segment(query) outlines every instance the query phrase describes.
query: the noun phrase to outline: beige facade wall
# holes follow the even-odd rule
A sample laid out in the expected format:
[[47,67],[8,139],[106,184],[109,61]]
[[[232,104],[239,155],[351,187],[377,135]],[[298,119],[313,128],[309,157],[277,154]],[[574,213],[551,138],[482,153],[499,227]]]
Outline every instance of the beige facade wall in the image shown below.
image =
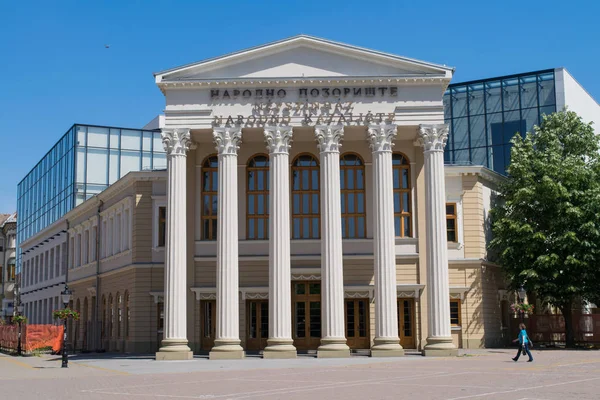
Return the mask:
[[[156,221],[156,201],[165,202],[165,177],[156,180],[138,179],[103,199],[103,210],[128,197],[132,199],[131,249],[96,262],[69,269],[69,283],[75,291],[73,305],[81,311],[82,321],[71,329],[78,332],[72,340],[76,349],[150,353],[157,350],[161,341],[160,316],[164,286],[164,248],[155,247]],[[503,287],[501,269],[485,262],[486,193],[490,192],[489,183],[476,174],[461,174],[464,260],[452,259],[449,267],[451,288],[463,288],[461,307],[461,327],[452,331],[455,342],[462,347],[471,348],[500,345],[502,332],[498,290]],[[202,146],[190,152],[187,165],[188,264],[187,273],[187,315],[188,337],[192,351],[201,352],[201,300],[197,299],[195,290],[214,290],[216,283],[216,259],[214,255],[215,242],[199,240],[200,201],[201,161],[212,152],[212,147]],[[421,239],[425,232],[423,153],[407,147],[410,143],[401,141],[399,147],[411,160],[413,239],[397,239],[397,282],[400,287],[418,288],[416,297],[410,297],[414,303],[414,348],[421,349],[427,341],[427,301],[425,241]],[[246,163],[251,156],[262,151],[262,145],[250,143],[240,155],[239,168],[240,276],[240,339],[245,347],[247,332],[247,301],[243,299],[243,291],[265,291],[268,287],[268,241],[245,241],[246,229]],[[347,291],[373,288],[372,231],[370,189],[373,183],[370,173],[370,152],[363,141],[349,141],[343,150],[358,152],[366,162],[366,195],[367,239],[344,240],[344,284]],[[292,275],[320,275],[320,240],[292,241]],[[91,207],[71,216],[70,223],[75,224],[95,218],[97,207]],[[122,296],[120,336],[115,324],[110,328],[110,319],[119,317],[116,310],[113,318],[108,310],[111,295],[113,310],[117,309],[118,295]],[[300,140],[290,158],[304,152],[317,153],[314,143]],[[372,342],[375,334],[375,304],[369,298],[369,336]],[[126,293],[129,297],[129,338],[125,339]],[[104,330],[103,340],[96,340],[90,330]],[[106,314],[103,305],[103,297],[106,302]]]
[[482,184],[477,175],[465,175],[463,178],[463,202],[465,253],[465,258],[484,258],[486,253],[486,244],[484,232],[484,204]]

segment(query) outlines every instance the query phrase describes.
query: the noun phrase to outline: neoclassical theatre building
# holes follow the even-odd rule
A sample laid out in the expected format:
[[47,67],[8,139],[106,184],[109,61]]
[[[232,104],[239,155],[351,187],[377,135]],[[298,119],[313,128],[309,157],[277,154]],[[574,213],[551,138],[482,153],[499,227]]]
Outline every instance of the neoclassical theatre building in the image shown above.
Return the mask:
[[[315,352],[320,357],[348,357],[353,350],[367,350],[373,356],[399,356],[407,349],[421,350],[424,355],[453,355],[458,349],[500,345],[504,341],[507,312],[501,268],[488,259],[486,247],[489,237],[488,214],[501,176],[481,166],[445,166],[443,153],[448,134],[442,98],[454,72],[452,68],[305,36],[297,37],[157,73],[154,80],[166,98],[166,107],[160,119],[160,138],[166,152],[167,171],[130,172],[22,244],[23,291],[27,291],[44,279],[43,266],[50,269],[53,279],[65,279],[74,291],[73,305],[83,317],[69,329],[74,349],[140,352],[156,352],[156,359],[190,359],[193,353],[207,352],[211,358],[242,358],[246,352],[260,352],[266,358],[292,358],[300,352]],[[25,301],[26,314],[45,313],[53,304]],[[87,136],[112,133],[90,129]]]

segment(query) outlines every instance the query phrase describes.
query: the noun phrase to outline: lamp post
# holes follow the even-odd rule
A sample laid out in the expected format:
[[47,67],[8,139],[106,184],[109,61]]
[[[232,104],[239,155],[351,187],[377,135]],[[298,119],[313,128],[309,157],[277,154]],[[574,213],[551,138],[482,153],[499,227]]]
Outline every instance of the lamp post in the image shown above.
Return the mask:
[[[61,368],[68,368],[68,359],[66,349],[67,327],[67,318],[63,318],[64,330],[63,335],[62,358],[62,363]],[[65,309],[67,308],[72,297],[72,293],[67,284],[65,284],[65,288],[61,293],[62,301]]]
[[[519,289],[518,290],[518,295],[520,303],[521,304],[523,304],[525,299],[526,293],[526,291],[522,285],[521,285]],[[524,322],[524,311],[522,310],[520,310],[521,318],[521,322]]]
[[[17,355],[20,356],[22,355],[22,341],[21,337],[22,329],[22,323],[21,319],[19,319],[18,324],[18,338],[17,351]],[[19,316],[22,315],[23,310],[23,306],[19,304],[15,306],[16,310],[16,314]]]

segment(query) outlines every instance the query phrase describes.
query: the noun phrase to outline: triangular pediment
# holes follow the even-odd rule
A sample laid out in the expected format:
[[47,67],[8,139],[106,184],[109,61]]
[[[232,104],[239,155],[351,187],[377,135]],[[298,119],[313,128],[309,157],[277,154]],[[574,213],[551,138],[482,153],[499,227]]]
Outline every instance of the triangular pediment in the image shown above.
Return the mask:
[[302,78],[385,77],[429,77],[433,76],[451,78],[453,69],[448,67],[406,58],[307,36],[298,36],[292,38],[204,61],[172,69],[155,74],[157,82],[253,79]]

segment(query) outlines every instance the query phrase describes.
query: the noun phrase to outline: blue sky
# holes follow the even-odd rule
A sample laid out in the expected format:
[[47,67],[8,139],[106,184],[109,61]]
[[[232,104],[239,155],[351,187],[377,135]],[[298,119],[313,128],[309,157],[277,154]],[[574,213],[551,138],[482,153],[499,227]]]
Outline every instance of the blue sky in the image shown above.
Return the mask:
[[269,1],[109,1],[11,2],[3,0],[0,27],[0,113],[2,153],[0,157],[0,213],[16,210],[16,185],[74,122],[139,128],[163,111],[164,98],[153,82],[153,72],[304,33],[346,43],[456,67],[454,82],[563,66],[599,101],[600,81],[595,70],[600,60],[599,46],[600,28],[597,23],[600,7],[599,2],[529,1],[425,1],[322,1],[305,0],[301,2]]

